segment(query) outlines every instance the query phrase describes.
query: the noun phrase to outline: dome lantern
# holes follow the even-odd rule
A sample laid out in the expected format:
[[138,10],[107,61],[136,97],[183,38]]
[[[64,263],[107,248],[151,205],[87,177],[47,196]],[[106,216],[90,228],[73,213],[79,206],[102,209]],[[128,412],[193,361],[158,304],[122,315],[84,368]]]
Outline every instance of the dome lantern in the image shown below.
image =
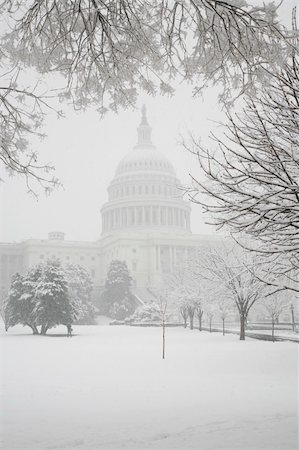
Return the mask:
[[137,129],[138,139],[137,143],[136,148],[141,147],[153,147],[153,145],[151,141],[151,135],[152,129],[149,124],[147,120],[146,109],[145,105],[143,105],[142,110],[142,115],[141,122]]

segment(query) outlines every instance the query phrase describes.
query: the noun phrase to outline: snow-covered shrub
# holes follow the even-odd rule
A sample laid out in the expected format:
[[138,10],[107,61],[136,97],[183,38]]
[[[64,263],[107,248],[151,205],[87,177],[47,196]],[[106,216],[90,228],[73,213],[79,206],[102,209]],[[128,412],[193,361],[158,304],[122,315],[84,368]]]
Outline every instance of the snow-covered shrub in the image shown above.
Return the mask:
[[118,320],[123,320],[128,317],[132,315],[132,314],[135,310],[136,309],[135,302],[133,302],[132,298],[125,298],[119,302],[114,302],[111,308],[110,307],[109,313],[110,317],[114,318]]
[[131,317],[132,322],[139,322],[143,323],[160,322],[161,320],[161,314],[160,310],[159,305],[153,302],[151,302],[151,303],[143,305],[144,306],[139,307]]

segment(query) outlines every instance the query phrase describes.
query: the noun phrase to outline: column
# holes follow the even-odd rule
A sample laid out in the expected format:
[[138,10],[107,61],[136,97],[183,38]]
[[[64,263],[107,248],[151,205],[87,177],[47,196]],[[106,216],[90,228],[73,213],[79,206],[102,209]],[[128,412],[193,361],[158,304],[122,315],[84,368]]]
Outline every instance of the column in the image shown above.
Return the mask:
[[111,222],[112,226],[111,228],[113,229],[115,225],[115,212],[113,209],[111,212]]
[[191,214],[187,213],[187,221],[186,219],[187,223],[187,228],[190,232],[191,227],[190,222],[190,215]]

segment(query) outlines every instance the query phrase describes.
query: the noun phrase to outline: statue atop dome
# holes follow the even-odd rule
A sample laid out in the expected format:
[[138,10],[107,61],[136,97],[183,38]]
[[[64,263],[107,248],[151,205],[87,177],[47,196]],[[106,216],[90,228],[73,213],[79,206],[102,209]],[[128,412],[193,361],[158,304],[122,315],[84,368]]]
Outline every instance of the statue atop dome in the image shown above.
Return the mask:
[[138,139],[136,148],[137,147],[146,147],[148,146],[153,147],[153,145],[151,141],[151,133],[152,129],[148,123],[146,112],[146,107],[144,104],[142,108],[142,113],[141,122],[137,129]]
[[141,124],[144,125],[148,125],[147,117],[146,112],[146,108],[145,103],[142,107],[142,117]]

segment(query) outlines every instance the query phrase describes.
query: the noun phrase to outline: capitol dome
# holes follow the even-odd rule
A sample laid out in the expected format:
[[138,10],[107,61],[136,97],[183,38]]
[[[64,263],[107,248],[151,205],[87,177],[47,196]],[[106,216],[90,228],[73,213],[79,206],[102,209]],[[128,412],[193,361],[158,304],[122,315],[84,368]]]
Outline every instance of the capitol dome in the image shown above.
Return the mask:
[[108,201],[101,210],[102,218],[102,228],[103,234],[126,229],[145,231],[156,229],[161,231],[174,230],[181,232],[190,232],[190,206],[183,200],[181,186],[171,162],[151,143],[151,128],[147,120],[145,107],[143,107],[141,122],[137,129],[137,144],[120,162],[117,167],[114,178],[108,188]]
[[132,151],[127,154],[120,162],[117,168],[116,172],[116,176],[126,173],[130,172],[143,171],[149,172],[156,171],[160,173],[164,172],[168,174],[175,175],[174,169],[172,165],[166,157],[155,149],[147,148],[142,149],[142,152],[135,147]]

